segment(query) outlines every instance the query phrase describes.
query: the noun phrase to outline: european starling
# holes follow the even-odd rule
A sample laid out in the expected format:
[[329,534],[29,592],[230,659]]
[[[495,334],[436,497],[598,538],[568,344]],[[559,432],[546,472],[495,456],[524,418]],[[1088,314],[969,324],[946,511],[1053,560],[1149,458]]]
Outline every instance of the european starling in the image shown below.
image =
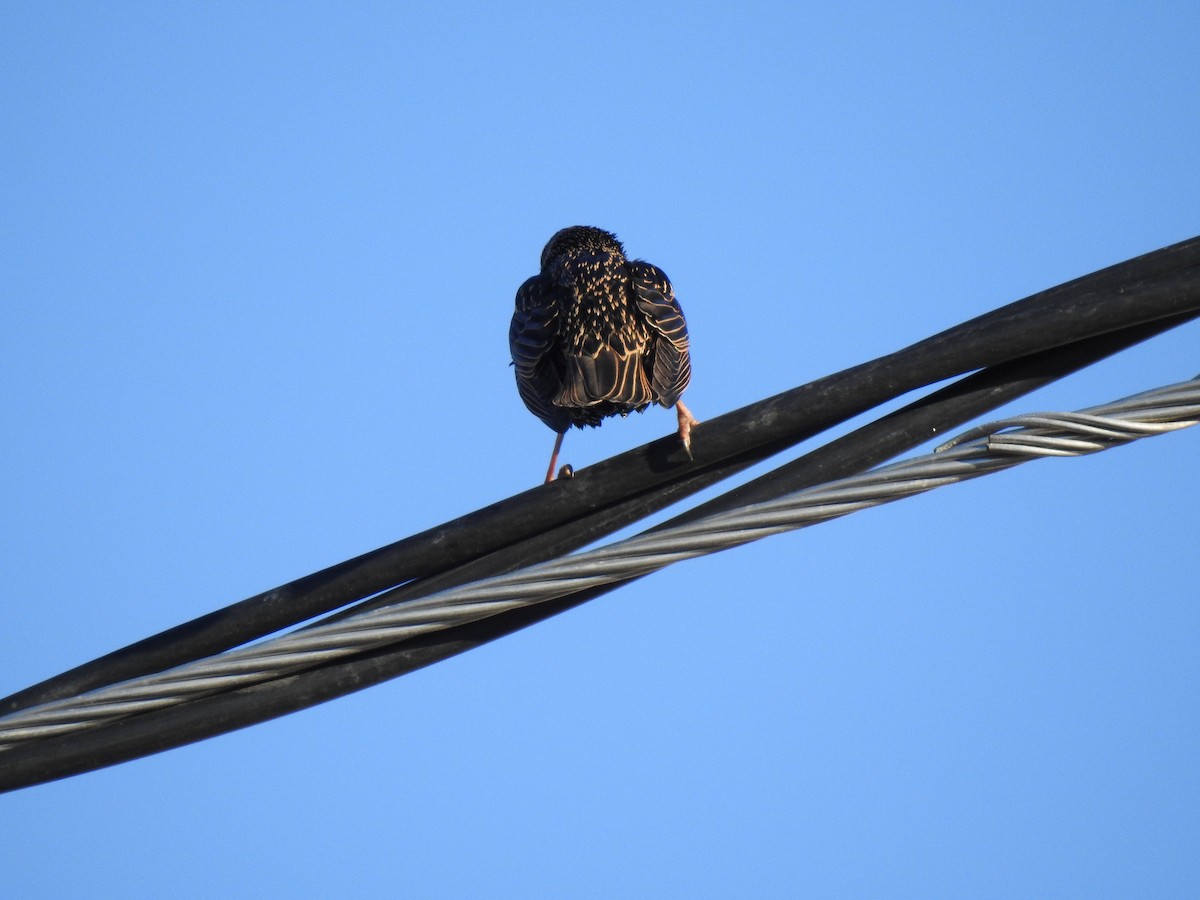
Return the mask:
[[563,436],[570,427],[599,426],[604,418],[643,411],[652,401],[677,410],[679,436],[689,457],[691,426],[699,424],[680,400],[691,374],[687,325],[668,278],[660,269],[646,262],[627,259],[621,242],[611,233],[589,226],[572,226],[556,233],[542,251],[539,274],[527,280],[518,291],[508,339],[519,393],[527,408],[558,434],[545,481],[552,481]]

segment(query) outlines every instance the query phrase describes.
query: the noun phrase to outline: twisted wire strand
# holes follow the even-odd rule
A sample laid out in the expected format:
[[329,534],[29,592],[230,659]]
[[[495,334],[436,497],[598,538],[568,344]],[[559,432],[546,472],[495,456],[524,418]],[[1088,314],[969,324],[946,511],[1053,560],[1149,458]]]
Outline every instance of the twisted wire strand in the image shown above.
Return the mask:
[[972,428],[928,454],[661,531],[642,534],[602,547],[325,624],[313,626],[164,671],[0,717],[0,752],[16,743],[72,733],[113,720],[183,703],[196,697],[243,688],[322,663],[549,600],[592,587],[653,572],[668,565],[790,531],[1018,465],[1036,457],[1084,455],[1200,423],[1200,376],[1194,379],[1075,413],[1039,413],[1005,419]]

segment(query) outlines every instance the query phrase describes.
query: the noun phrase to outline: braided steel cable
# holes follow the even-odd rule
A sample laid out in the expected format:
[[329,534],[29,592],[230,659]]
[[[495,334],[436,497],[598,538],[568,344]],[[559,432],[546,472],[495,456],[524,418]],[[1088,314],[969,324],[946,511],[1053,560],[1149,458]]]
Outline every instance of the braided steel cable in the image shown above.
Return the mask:
[[157,673],[0,717],[0,763],[5,747],[83,730],[106,722],[271,680],[324,662],[557,598],[569,593],[656,571],[672,563],[705,555],[1011,467],[1037,457],[1083,455],[1200,423],[1200,377],[1076,413],[1041,413],[1002,420],[973,428],[928,454],[857,475],[662,530],[641,534],[611,545],[302,630]]

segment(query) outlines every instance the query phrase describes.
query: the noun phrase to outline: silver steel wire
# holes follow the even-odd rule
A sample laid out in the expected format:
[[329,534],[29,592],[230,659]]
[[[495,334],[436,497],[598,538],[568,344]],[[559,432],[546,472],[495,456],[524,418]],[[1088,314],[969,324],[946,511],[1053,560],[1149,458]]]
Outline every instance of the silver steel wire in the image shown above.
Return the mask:
[[0,751],[17,743],[64,735],[120,718],[176,705],[200,697],[241,688],[389,644],[557,598],[573,592],[656,571],[673,563],[726,549],[1018,465],[1036,457],[1080,455],[1097,452],[1144,437],[1181,429],[1200,423],[1200,375],[1195,379],[1075,413],[1041,413],[1000,420],[973,428],[929,453],[853,476],[660,531],[641,534],[607,546],[534,565],[520,570],[290,633],[160,672],[0,717]]

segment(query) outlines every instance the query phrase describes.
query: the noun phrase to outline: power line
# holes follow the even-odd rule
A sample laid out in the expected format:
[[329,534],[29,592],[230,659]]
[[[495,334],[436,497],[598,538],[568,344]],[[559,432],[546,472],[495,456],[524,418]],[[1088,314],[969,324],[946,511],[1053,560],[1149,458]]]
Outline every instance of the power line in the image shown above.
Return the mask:
[[656,571],[668,565],[832,519],[1047,456],[1074,456],[1102,451],[1137,439],[1185,428],[1200,422],[1200,378],[1076,413],[1042,413],[1007,419],[972,429],[931,453],[862,474],[662,530],[648,532],[604,547],[441,592],[420,599],[368,611],[78,697],[19,712],[0,719],[0,747],[19,741],[43,739],[84,729],[98,723],[182,703],[202,694],[232,690],[283,676],[306,667],[560,597],[565,594]]
[[[463,579],[482,577],[561,555],[613,532],[825,430],[905,393],[966,373],[995,368],[1031,384],[1049,370],[1068,371],[1200,315],[1200,238],[1194,238],[1082,277],[997,309],[898,351],[706,421],[687,460],[674,438],[663,438],[592,467],[550,488],[540,487],[172,628],[0,700],[0,712],[9,712],[206,657],[353,604],[403,583],[414,597]],[[802,476],[794,467],[759,480],[757,489],[770,496],[778,485]],[[981,392],[968,405],[976,416],[990,407]],[[1009,380],[995,395],[1020,396],[1019,384]],[[897,453],[914,444],[906,439],[891,442]],[[931,423],[944,429],[956,427],[956,419]],[[1074,367],[1062,364],[1073,353],[1081,359]],[[812,463],[800,460],[798,469],[808,472]],[[358,684],[365,673],[356,673],[349,681]],[[743,502],[741,493],[726,502]]]
[[[694,462],[681,455],[675,437],[656,441],[577,473],[575,478],[530,491],[166,631],[0,700],[0,713],[23,710],[199,661],[325,614],[308,632],[384,607],[407,603],[563,556],[875,406],[926,385],[967,373],[965,377],[651,529],[663,531],[863,472],[1061,377],[1200,316],[1200,238],[1194,238],[1033,295],[890,354],[706,421],[693,444]],[[0,752],[0,792],[110,765],[260,722],[382,682],[481,645],[601,595],[642,576],[632,571],[607,582],[582,582],[556,597],[421,632],[396,642],[369,644],[352,654],[307,654],[306,668],[235,689],[236,678],[215,694],[201,681],[183,702],[152,701],[141,714],[94,721],[88,727],[11,744]]]

